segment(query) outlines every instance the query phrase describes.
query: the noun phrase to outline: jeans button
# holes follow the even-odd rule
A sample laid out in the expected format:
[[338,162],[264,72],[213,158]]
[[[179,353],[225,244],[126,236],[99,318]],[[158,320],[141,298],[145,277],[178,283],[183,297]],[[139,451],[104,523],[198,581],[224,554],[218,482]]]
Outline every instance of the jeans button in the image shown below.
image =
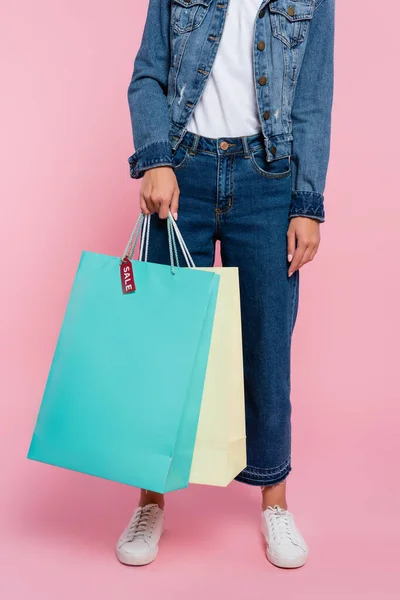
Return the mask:
[[226,141],[224,141],[220,143],[220,148],[225,151],[226,150],[228,149],[229,145]]

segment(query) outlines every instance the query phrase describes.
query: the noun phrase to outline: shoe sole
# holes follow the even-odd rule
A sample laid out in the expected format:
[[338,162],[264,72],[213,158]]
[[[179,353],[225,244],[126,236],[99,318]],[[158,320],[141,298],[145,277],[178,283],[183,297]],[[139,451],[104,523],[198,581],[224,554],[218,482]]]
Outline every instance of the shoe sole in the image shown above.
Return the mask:
[[290,569],[299,568],[305,565],[308,557],[307,554],[305,557],[287,558],[282,558],[284,557],[274,555],[269,549],[268,544],[267,547],[266,556],[270,563],[277,567],[281,568]]
[[153,562],[156,558],[158,554],[158,545],[154,550],[145,556],[133,556],[127,555],[123,553],[117,549],[116,552],[117,557],[120,563],[129,566],[144,566],[149,564]]
[[[128,566],[144,566],[149,564],[153,562],[156,558],[158,554],[159,548],[157,543],[156,547],[145,556],[136,556],[123,553],[120,549],[116,548],[116,554],[119,561],[121,563]],[[164,533],[164,527],[161,532],[160,540]]]
[[283,558],[285,557],[275,555],[270,549],[267,540],[264,521],[262,521],[262,525],[261,530],[267,546],[266,555],[270,563],[277,567],[286,569],[290,569],[299,568],[305,565],[307,561],[308,557],[308,551],[304,556],[288,558]]

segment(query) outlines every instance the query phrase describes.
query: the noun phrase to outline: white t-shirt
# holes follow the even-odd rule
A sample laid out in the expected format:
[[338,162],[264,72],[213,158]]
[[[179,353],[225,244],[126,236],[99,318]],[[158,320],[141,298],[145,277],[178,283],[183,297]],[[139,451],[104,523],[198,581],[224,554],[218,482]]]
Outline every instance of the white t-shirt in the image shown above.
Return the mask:
[[212,70],[203,93],[187,126],[188,131],[207,137],[235,137],[252,135],[261,131],[261,127],[257,107],[253,68],[253,39],[255,22],[262,0],[230,0],[228,11],[220,43]]

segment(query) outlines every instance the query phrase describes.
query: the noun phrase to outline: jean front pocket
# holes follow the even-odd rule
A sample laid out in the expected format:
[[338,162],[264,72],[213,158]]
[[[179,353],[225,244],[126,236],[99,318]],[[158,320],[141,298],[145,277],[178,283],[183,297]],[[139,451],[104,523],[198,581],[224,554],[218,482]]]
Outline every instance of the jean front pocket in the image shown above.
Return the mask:
[[201,25],[206,15],[212,0],[172,0],[171,24],[174,31],[179,34],[189,33]]
[[272,0],[269,5],[269,11],[270,11],[272,32],[275,37],[281,40],[284,44],[290,48],[297,46],[305,40],[307,35],[310,22],[313,16],[314,8],[314,4],[313,0]]
[[289,156],[281,158],[271,161],[267,161],[265,149],[261,147],[250,152],[250,162],[255,172],[264,177],[275,179],[285,178],[290,176],[291,172],[290,160]]
[[172,154],[172,164],[175,171],[181,170],[185,168],[189,162],[191,157],[189,149],[181,144],[180,144],[176,150]]

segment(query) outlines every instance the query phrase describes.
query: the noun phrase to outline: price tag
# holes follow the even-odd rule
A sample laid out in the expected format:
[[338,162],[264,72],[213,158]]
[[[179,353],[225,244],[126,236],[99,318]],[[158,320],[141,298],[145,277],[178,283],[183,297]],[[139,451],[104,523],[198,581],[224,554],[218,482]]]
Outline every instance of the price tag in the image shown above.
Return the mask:
[[135,292],[136,289],[135,284],[132,264],[129,258],[125,256],[121,263],[120,268],[120,272],[122,288],[123,294],[129,294]]

